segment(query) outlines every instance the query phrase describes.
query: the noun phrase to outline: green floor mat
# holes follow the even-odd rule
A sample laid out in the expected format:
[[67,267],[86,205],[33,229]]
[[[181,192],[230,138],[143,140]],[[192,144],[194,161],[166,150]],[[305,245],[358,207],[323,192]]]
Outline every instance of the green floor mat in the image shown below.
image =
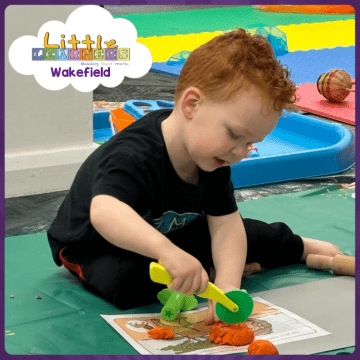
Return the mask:
[[[119,354],[123,355],[138,354],[130,345],[101,318],[100,314],[152,313],[161,311],[161,303],[122,312],[114,306],[83,289],[75,278],[65,268],[58,268],[53,262],[45,233],[5,238],[5,349],[10,354],[64,354],[100,355]],[[351,197],[352,191],[339,190],[335,185],[325,189],[275,196],[238,203],[242,217],[251,217],[268,222],[283,221],[290,225],[297,234],[329,241],[339,246],[348,255],[355,255],[355,200]],[[307,269],[305,265],[300,264],[272,270],[264,270],[243,280],[242,285],[251,293],[314,281],[334,276],[330,273]],[[354,347],[327,352],[323,354],[353,353]]]
[[251,6],[241,6],[237,7],[225,7],[182,11],[150,13],[113,15],[114,18],[124,18],[132,22],[135,26],[139,37],[144,37],[186,34],[229,30],[234,29],[240,26],[244,28],[255,28],[265,26],[272,26],[311,23],[319,23],[323,22],[356,19],[354,14],[349,15],[309,14],[281,13],[273,13],[262,11],[255,9]]

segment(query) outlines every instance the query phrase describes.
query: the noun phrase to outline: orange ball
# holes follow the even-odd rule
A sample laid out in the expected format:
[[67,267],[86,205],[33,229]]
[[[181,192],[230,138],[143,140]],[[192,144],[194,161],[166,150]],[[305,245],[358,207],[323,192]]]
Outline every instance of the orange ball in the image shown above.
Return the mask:
[[344,100],[350,93],[352,86],[352,81],[351,76],[344,70],[334,69],[322,74],[321,74],[317,81],[317,88],[320,94],[322,95],[331,102],[340,102]]
[[248,349],[247,355],[279,355],[279,353],[277,349],[274,344],[267,340],[255,340],[255,341],[251,343]]

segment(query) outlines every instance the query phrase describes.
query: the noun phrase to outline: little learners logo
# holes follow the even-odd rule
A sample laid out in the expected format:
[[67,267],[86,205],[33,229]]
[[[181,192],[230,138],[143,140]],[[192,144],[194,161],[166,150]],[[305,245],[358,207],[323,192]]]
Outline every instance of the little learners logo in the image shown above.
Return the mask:
[[[124,63],[115,65],[128,65],[127,61],[130,61],[130,48],[118,48],[115,41],[116,40],[104,41],[107,48],[102,48],[101,45],[102,39],[101,35],[97,35],[97,48],[91,48],[96,43],[90,39],[90,35],[86,35],[86,39],[82,41],[87,47],[85,48],[78,48],[79,41],[77,40],[76,35],[72,34],[68,42],[73,47],[69,48],[65,48],[65,35],[61,34],[61,46],[54,44],[49,44],[49,32],[46,32],[44,39],[44,48],[32,48],[32,61],[95,61],[120,61]],[[85,70],[79,69],[76,72],[70,68],[68,69],[64,69],[60,68],[51,68],[51,72],[53,77],[65,76],[66,77],[76,76],[81,77],[93,76],[98,77],[110,77],[110,66],[105,70],[102,66],[100,70],[86,67]],[[87,65],[86,63],[82,63],[82,65]]]
[[120,18],[114,19],[108,11],[98,6],[89,5],[80,7],[70,14],[65,24],[55,20],[45,23],[40,29],[37,37],[31,36],[23,36],[14,41],[9,50],[9,60],[14,69],[24,75],[33,75],[39,84],[48,90],[60,90],[70,84],[79,91],[92,91],[100,84],[109,87],[117,86],[122,82],[125,76],[136,78],[143,76],[150,70],[152,59],[149,49],[144,45],[137,42],[137,32],[135,27],[130,21]]

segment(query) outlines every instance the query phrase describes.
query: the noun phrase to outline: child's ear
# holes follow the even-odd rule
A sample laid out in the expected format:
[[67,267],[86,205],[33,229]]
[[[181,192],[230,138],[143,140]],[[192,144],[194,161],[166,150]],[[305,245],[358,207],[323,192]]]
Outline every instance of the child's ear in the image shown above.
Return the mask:
[[192,119],[192,118],[196,111],[199,104],[200,104],[202,97],[202,92],[198,89],[194,87],[190,87],[184,91],[181,102],[181,107],[185,117],[188,119]]

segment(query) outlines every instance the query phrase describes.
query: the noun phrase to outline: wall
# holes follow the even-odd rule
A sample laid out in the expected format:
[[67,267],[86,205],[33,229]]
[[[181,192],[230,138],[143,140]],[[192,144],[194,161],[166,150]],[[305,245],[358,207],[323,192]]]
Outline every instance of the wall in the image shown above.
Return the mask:
[[37,32],[44,23],[51,20],[66,22],[67,17],[79,6],[59,5],[10,5],[5,12],[5,51],[6,55],[5,64],[5,198],[34,194],[39,194],[69,189],[77,170],[85,159],[99,145],[93,144],[92,92],[83,93],[76,90],[70,85],[64,89],[57,91],[46,90],[40,86],[32,75],[28,76],[17,73],[10,64],[7,55],[12,42],[21,36],[28,35],[37,36]]

